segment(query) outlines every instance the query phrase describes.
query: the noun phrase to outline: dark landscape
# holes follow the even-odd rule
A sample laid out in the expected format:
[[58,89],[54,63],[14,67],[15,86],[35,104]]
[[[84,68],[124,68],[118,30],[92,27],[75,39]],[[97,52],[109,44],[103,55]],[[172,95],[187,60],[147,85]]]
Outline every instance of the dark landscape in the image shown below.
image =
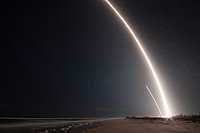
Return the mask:
[[99,133],[119,133],[124,132],[129,133],[138,132],[143,133],[147,132],[152,133],[159,132],[164,133],[168,133],[172,132],[177,133],[200,133],[200,115],[178,115],[171,118],[151,117],[146,116],[144,117],[128,116],[124,118],[111,118],[103,119],[97,118],[91,119],[87,118],[83,119],[77,118],[79,119],[67,118],[0,118],[0,132],[3,133]]
[[76,132],[87,129],[93,127],[95,127],[96,123],[93,119],[83,118],[85,119],[75,118],[0,118],[0,132],[3,133],[53,133],[72,132]]
[[63,0],[31,1],[5,0],[0,2],[0,14],[1,22],[0,37],[1,50],[0,54],[1,60],[0,107],[0,133],[200,133],[200,70],[200,2],[196,0],[102,0]]

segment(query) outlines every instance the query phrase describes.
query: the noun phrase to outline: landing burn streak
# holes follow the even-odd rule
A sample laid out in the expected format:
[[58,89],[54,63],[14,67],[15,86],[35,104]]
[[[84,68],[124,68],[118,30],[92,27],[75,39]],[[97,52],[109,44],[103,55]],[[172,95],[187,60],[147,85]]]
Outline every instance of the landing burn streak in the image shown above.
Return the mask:
[[146,53],[141,44],[137,38],[135,34],[128,24],[125,20],[120,14],[114,6],[107,0],[104,1],[112,8],[112,9],[120,19],[123,23],[132,36],[136,42],[147,62],[152,73],[158,87],[161,97],[161,99],[162,99],[165,111],[165,115],[162,115],[162,117],[166,117],[170,118],[171,116],[170,110],[167,102],[166,97],[160,82],[157,75],[151,62],[149,58]]
[[156,101],[156,100],[150,90],[148,86],[146,84],[146,88],[151,96],[159,112],[161,117],[163,116],[159,106]]

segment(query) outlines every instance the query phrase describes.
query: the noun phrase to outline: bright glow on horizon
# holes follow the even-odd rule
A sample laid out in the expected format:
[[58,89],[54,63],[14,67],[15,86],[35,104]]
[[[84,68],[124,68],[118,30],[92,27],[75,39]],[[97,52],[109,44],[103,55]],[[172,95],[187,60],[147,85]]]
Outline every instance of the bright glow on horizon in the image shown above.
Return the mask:
[[146,53],[141,44],[132,30],[128,24],[124,19],[113,5],[107,0],[105,0],[107,3],[113,10],[121,20],[129,31],[135,40],[139,47],[149,66],[153,75],[159,90],[161,96],[161,100],[162,99],[165,110],[165,115],[162,115],[162,117],[167,117],[169,118],[173,115],[171,115],[169,107],[167,102],[166,97],[164,93],[163,89],[157,75],[151,62],[149,58]]

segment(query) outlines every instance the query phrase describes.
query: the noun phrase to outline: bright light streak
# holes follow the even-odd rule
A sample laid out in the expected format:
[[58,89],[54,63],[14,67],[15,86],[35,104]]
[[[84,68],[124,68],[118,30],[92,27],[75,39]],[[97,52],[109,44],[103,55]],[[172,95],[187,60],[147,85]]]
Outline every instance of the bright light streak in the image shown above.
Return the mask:
[[113,10],[121,20],[124,24],[135,40],[140,49],[148,64],[150,68],[156,82],[161,96],[161,100],[162,99],[165,110],[165,115],[162,116],[165,117],[169,117],[170,119],[171,115],[168,105],[165,94],[164,93],[163,89],[156,73],[150,60],[146,53],[141,44],[132,30],[128,24],[124,19],[113,5],[107,0],[105,0],[107,3]]
[[146,88],[150,94],[159,112],[161,117],[163,116],[158,104],[157,104],[156,100],[150,90],[146,84]]

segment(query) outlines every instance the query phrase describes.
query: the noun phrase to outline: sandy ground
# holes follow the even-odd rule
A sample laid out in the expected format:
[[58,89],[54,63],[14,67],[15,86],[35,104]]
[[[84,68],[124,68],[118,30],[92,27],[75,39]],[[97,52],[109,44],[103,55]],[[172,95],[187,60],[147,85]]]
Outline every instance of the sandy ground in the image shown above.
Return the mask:
[[179,120],[171,122],[172,121],[160,120],[155,120],[133,119],[123,119],[119,120],[113,120],[102,122],[98,127],[85,130],[80,133],[200,133],[200,123],[195,122],[183,121],[179,121]]
[[87,129],[96,127],[97,126],[96,122],[101,123],[104,121],[113,120],[117,118],[96,118],[90,119],[92,118],[82,119],[78,119],[80,118],[74,119],[61,119],[53,118],[55,119],[49,118],[42,119],[40,118],[8,118],[10,119],[4,118],[0,118],[0,133],[63,133],[67,132],[74,133],[82,131]]
[[18,120],[13,122],[13,121],[8,120],[7,123],[0,123],[0,133],[200,133],[200,122],[194,122],[186,120],[174,120],[174,121],[163,119],[154,119],[150,118],[140,119],[129,119],[121,118],[119,119],[108,119],[78,120],[74,121],[74,120],[70,121],[58,120],[28,120],[24,121]]

